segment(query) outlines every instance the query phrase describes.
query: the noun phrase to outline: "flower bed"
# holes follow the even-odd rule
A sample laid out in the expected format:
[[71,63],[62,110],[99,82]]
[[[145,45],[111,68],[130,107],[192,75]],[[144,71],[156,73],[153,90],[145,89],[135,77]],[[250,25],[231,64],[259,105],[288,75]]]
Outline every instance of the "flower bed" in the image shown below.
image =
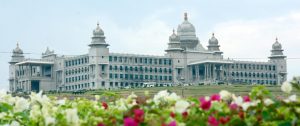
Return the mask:
[[279,125],[300,125],[300,101],[296,95],[289,94],[292,89],[290,83],[284,83],[281,88],[286,94],[285,96],[275,97],[267,90],[262,86],[254,87],[248,96],[237,96],[227,91],[223,90],[218,94],[213,94],[209,96],[197,99],[193,98],[182,98],[177,95],[166,90],[158,92],[153,98],[149,97],[147,91],[143,97],[138,97],[133,93],[126,98],[121,98],[113,102],[100,102],[101,96],[96,95],[95,100],[91,100],[80,98],[74,100],[50,98],[41,93],[31,93],[30,98],[26,99],[21,97],[13,97],[9,94],[2,92],[0,95],[0,125],[48,125],[77,126],[81,125],[88,126],[108,126],[113,125],[136,126],[142,126],[146,125],[157,126],[172,126],[209,125],[213,126],[224,125]]

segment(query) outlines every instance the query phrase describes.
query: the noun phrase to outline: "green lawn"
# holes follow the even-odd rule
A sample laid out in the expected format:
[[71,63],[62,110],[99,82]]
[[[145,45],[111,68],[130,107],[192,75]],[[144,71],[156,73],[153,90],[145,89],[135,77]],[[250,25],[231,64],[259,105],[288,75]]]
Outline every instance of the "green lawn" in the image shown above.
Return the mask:
[[[174,92],[178,95],[185,97],[193,97],[208,96],[214,93],[218,93],[222,90],[227,90],[237,95],[247,95],[251,90],[254,86],[248,85],[230,85],[232,86],[224,85],[213,85],[209,86],[195,86],[175,87],[157,87],[145,88],[127,89],[109,90],[111,91],[105,90],[101,90],[89,91],[84,94],[76,95],[71,94],[73,93],[50,94],[46,94],[50,96],[55,96],[72,98],[77,97],[94,98],[94,95],[111,94],[116,94],[121,97],[125,97],[132,93],[133,92],[139,96],[143,96],[145,91],[149,91],[149,93],[151,96],[162,90],[168,90],[172,92]],[[274,96],[283,95],[283,92],[281,91],[280,86],[266,86],[267,89],[271,91]],[[294,89],[292,94],[296,93]],[[299,95],[299,92],[297,92],[297,95]]]

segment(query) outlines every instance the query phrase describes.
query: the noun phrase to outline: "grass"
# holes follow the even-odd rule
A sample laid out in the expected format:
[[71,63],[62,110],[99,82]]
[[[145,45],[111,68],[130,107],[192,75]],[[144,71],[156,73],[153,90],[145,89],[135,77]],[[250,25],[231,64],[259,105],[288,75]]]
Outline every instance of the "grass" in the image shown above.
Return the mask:
[[[117,94],[113,96],[125,97],[129,95],[133,92],[137,95],[139,96],[143,96],[145,91],[149,91],[149,94],[152,96],[156,94],[158,92],[162,90],[168,90],[177,94],[183,97],[193,97],[208,96],[215,93],[219,93],[222,90],[227,90],[237,95],[247,95],[251,90],[254,86],[250,85],[207,85],[203,86],[195,86],[175,87],[157,87],[145,88],[127,89],[109,90],[111,91],[105,90],[99,90],[89,91],[84,94],[79,95],[75,95],[70,93],[52,94],[48,94],[46,95],[52,96],[65,97],[70,98],[81,97],[90,98],[90,99],[94,98],[94,95],[99,95],[106,94],[110,95]],[[267,89],[275,96],[280,96],[285,94],[281,91],[280,86],[266,86]],[[300,93],[293,90],[292,94],[296,94],[299,95]]]

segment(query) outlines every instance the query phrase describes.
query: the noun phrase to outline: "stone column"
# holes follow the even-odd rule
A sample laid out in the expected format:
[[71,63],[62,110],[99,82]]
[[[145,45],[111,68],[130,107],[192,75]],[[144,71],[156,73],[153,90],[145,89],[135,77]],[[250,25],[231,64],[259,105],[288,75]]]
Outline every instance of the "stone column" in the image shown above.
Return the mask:
[[208,64],[208,79],[210,82],[211,78],[211,64]]
[[207,81],[207,64],[204,64],[204,80]]
[[197,81],[199,81],[199,65],[196,65],[195,68],[196,80]]

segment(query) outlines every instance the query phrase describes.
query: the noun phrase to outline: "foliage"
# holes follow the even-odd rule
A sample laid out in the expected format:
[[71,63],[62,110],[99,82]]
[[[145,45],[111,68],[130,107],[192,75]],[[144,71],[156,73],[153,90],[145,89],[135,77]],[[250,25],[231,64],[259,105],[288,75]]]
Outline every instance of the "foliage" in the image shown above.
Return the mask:
[[41,92],[37,93],[30,93],[29,98],[15,97],[2,91],[0,94],[0,125],[45,125],[49,126],[56,125],[67,126],[72,125],[76,126],[83,125],[108,126],[113,125],[136,126],[156,125],[169,126],[191,126],[208,125],[215,126],[222,125],[226,126],[237,125],[245,125],[249,126],[256,125],[264,125],[268,126],[279,125],[289,126],[296,125],[300,125],[300,99],[297,99],[297,96],[290,93],[291,84],[282,85],[282,90],[287,94],[279,97],[274,96],[263,86],[254,87],[248,96],[238,96],[223,89],[220,93],[209,96],[197,98],[182,98],[173,92],[165,90],[159,92],[153,97],[149,97],[149,92],[145,92],[145,96],[138,96],[133,93],[126,98],[123,98],[111,92],[105,92],[102,96],[96,95],[94,99],[78,98],[71,100],[65,98],[61,99],[54,97],[48,97]]

